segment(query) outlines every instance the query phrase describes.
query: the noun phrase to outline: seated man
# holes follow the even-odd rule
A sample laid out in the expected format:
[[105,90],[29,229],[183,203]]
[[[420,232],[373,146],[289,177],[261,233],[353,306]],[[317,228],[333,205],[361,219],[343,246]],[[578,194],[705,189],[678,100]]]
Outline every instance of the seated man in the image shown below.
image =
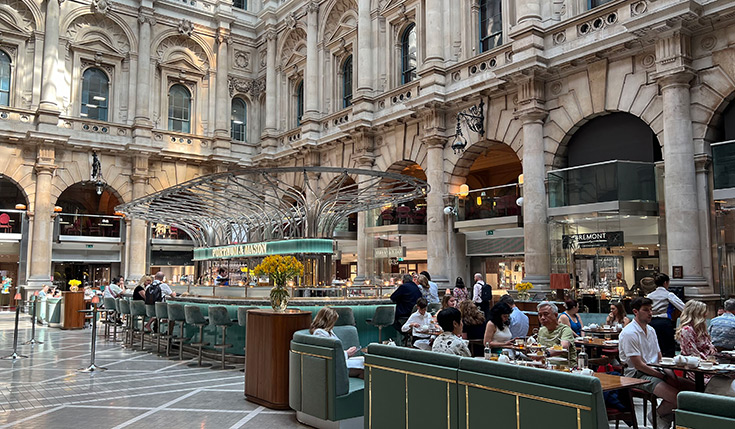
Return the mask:
[[[692,390],[693,385],[690,381],[676,377],[672,371],[658,369],[648,365],[660,362],[662,356],[656,332],[649,324],[652,318],[652,307],[653,303],[652,299],[639,297],[632,300],[631,307],[636,318],[622,330],[619,339],[619,353],[621,361],[627,365],[625,376],[649,380],[648,384],[640,386],[641,389],[651,392],[663,400],[657,410],[658,416],[658,428],[670,428],[673,418],[673,410],[676,406],[676,397],[680,390]],[[648,418],[652,422],[652,416],[649,411]]]
[[712,338],[712,343],[719,351],[726,350],[731,350],[735,349],[735,299],[731,298],[724,302],[723,314],[713,318],[710,324],[709,331]]
[[[539,321],[542,326],[539,330],[538,335],[538,341],[539,345],[549,347],[548,354],[552,356],[562,356],[568,359],[568,365],[570,368],[576,366],[577,353],[574,344],[574,333],[569,326],[558,321],[558,308],[554,303],[546,301],[542,301],[537,306],[538,315]],[[529,357],[535,357],[533,354]]]
[[[433,325],[432,315],[426,311],[427,309],[428,303],[426,299],[422,297],[417,300],[416,305],[418,308],[408,319],[401,329],[402,332],[408,332],[410,328],[414,339],[413,346],[423,350],[431,350],[430,339],[430,335],[425,332],[427,327]],[[422,328],[424,332],[419,332]]]
[[465,357],[472,357],[467,345],[461,337],[463,325],[460,311],[452,306],[438,312],[437,321],[444,332],[436,338],[432,347],[432,351],[441,353],[458,355]]

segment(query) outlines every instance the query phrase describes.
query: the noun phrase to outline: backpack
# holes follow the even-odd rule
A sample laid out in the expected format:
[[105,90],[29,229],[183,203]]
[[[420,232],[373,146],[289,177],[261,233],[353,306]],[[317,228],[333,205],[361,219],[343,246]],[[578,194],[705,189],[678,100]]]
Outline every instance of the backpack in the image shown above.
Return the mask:
[[493,297],[492,294],[492,286],[487,284],[483,284],[482,287],[480,296],[481,298],[482,303],[485,303],[492,302]]
[[162,291],[160,286],[160,282],[155,281],[147,289],[145,293],[145,305],[153,305],[157,302],[161,302],[163,300]]

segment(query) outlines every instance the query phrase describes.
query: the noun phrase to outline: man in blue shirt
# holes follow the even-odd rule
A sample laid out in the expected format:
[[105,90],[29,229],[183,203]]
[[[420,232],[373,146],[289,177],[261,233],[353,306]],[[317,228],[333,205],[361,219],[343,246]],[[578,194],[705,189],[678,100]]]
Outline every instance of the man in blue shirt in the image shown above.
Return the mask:
[[[393,293],[390,298],[396,305],[394,325],[393,325],[397,332],[402,333],[401,329],[411,315],[414,305],[416,305],[417,300],[423,296],[418,286],[413,281],[413,277],[409,274],[403,275],[403,282]],[[404,345],[409,337],[404,334]]]
[[516,307],[513,298],[507,294],[502,296],[499,302],[504,302],[512,308],[512,312],[510,316],[510,326],[509,328],[513,338],[521,337],[525,337],[528,335],[529,325],[529,317]]
[[735,299],[731,298],[724,302],[724,308],[725,312],[720,316],[713,318],[710,324],[709,331],[712,338],[712,343],[719,351],[726,350],[735,350]]

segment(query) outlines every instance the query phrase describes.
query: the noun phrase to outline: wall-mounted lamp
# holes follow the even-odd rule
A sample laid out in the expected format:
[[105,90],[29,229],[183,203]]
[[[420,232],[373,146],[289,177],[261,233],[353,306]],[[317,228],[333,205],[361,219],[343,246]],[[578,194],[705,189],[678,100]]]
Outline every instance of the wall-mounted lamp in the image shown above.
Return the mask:
[[462,184],[459,189],[459,193],[458,195],[462,198],[464,198],[468,196],[469,192],[469,186],[466,184]]
[[62,207],[58,206],[54,206],[53,210],[55,213],[59,213],[63,211]]
[[95,182],[95,187],[97,195],[101,195],[103,193],[105,184],[102,174],[101,165],[96,152],[93,152],[93,157],[91,177]]
[[26,210],[26,205],[22,204],[16,204],[15,207],[16,210]]
[[462,122],[464,122],[468,129],[477,133],[482,136],[484,135],[484,100],[481,99],[479,105],[474,105],[463,111],[457,113],[456,131],[453,142],[451,146],[455,154],[461,153],[466,147],[468,143],[462,132]]

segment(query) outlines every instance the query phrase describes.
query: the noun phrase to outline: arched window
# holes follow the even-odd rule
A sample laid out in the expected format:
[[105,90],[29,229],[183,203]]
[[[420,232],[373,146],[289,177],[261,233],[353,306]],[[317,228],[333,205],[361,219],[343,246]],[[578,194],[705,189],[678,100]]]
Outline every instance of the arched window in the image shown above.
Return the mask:
[[247,107],[245,102],[239,98],[233,98],[231,105],[231,136],[233,140],[242,142],[246,141],[247,115]]
[[4,52],[0,50],[0,105],[5,106],[9,106],[10,98],[11,76],[11,60],[9,56]]
[[233,7],[236,8],[244,10],[247,10],[247,0],[233,0]]
[[95,68],[89,68],[83,74],[81,105],[80,117],[103,121],[108,121],[109,85],[109,78],[102,70]]
[[342,82],[343,104],[343,109],[352,105],[353,86],[352,88],[353,80],[353,58],[350,54],[345,60],[342,67],[342,72],[343,78]]
[[188,89],[184,86],[180,84],[174,84],[169,90],[169,101],[168,128],[170,131],[174,131],[186,133],[190,132],[191,95]]
[[296,126],[300,126],[304,111],[304,83],[302,79],[296,87]]
[[494,48],[502,44],[502,13],[501,6],[502,0],[480,0],[480,52],[484,52]]
[[402,73],[401,78],[401,83],[405,84],[412,81],[416,78],[417,60],[417,46],[416,29],[415,24],[411,23],[404,31],[401,38],[401,69]]

